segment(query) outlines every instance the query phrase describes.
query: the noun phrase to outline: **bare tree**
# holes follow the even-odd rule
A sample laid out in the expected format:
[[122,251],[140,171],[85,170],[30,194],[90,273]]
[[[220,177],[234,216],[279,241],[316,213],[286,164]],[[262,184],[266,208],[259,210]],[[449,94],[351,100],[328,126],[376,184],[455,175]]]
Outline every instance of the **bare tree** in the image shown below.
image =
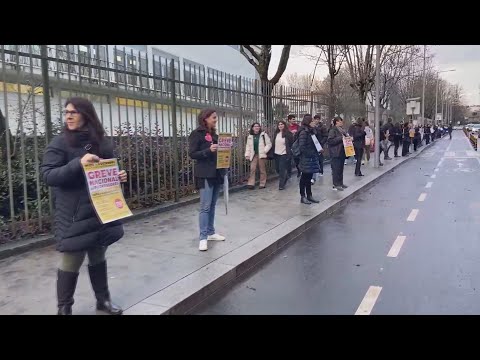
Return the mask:
[[[349,45],[312,45],[319,51],[319,55],[317,56],[309,54],[303,54],[308,58],[315,61],[315,67],[314,74],[319,61],[327,66],[329,75],[329,90],[328,95],[329,117],[332,118],[335,116],[335,93],[334,88],[335,78],[339,73],[346,58],[346,55]],[[312,76],[312,85],[313,83],[314,76]]]
[[286,69],[290,54],[291,45],[284,45],[275,75],[269,80],[268,75],[271,61],[272,49],[272,45],[261,45],[257,46],[247,45],[240,45],[240,51],[243,55],[257,71],[261,81],[261,92],[263,100],[263,107],[266,120],[272,122],[273,120],[273,115],[272,102],[271,100],[273,88],[279,81]]
[[[346,48],[346,61],[351,77],[351,86],[356,91],[359,101],[365,108],[366,114],[366,100],[374,85],[375,79],[375,65],[374,58],[376,45],[354,45],[348,46],[344,45]],[[401,61],[408,65],[408,55],[405,59],[402,57],[409,53],[415,53],[415,45],[380,45],[380,65],[383,69],[386,64],[388,64],[390,74],[393,70],[393,78],[398,79],[398,70],[406,68],[403,66],[397,66],[398,61],[403,60]],[[391,81],[391,77],[386,77],[387,81],[394,85],[396,81]],[[387,96],[384,101],[389,100]]]

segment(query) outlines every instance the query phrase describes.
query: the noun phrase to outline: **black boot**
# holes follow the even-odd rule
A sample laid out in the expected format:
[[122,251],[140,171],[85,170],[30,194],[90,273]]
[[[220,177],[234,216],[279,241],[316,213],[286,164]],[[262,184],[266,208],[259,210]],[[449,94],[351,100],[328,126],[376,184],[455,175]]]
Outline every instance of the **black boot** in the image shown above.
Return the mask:
[[312,197],[312,195],[308,196],[307,195],[307,200],[312,203],[318,203],[321,202],[317,200]]
[[68,272],[57,269],[57,301],[58,311],[57,315],[72,315],[72,305],[74,304],[74,300],[73,296],[75,291],[79,274],[74,272]]
[[309,204],[307,205],[311,204],[311,202],[307,200],[307,198],[303,196],[301,198],[301,203],[304,204]]
[[92,266],[90,264],[88,267],[92,287],[94,291],[97,301],[96,306],[98,310],[106,312],[112,315],[120,315],[124,312],[120,307],[111,302],[110,295],[108,287],[107,268],[106,261]]

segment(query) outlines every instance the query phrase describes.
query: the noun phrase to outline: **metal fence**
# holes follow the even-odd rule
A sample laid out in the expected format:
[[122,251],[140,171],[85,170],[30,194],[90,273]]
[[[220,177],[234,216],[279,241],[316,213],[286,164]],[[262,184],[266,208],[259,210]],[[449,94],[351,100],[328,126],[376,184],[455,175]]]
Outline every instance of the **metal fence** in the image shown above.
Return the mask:
[[30,45],[0,45],[0,173],[0,243],[35,234],[48,232],[51,228],[52,200],[50,191],[41,180],[39,169],[46,144],[61,131],[63,124],[61,113],[65,100],[72,96],[84,96],[93,102],[109,139],[113,142],[122,165],[128,172],[129,180],[124,189],[127,201],[133,209],[154,206],[166,201],[176,201],[195,192],[193,177],[193,162],[188,156],[188,135],[197,125],[197,115],[203,108],[214,107],[219,117],[218,131],[233,133],[234,143],[230,176],[233,185],[242,184],[247,178],[248,170],[244,155],[244,145],[250,125],[257,120],[271,135],[274,130],[274,122],[292,113],[301,118],[302,114],[315,112],[324,104],[310,92],[281,86],[270,87],[267,83],[220,72],[201,65],[190,65],[150,53],[105,45],[86,46],[82,45],[57,45],[53,47]]

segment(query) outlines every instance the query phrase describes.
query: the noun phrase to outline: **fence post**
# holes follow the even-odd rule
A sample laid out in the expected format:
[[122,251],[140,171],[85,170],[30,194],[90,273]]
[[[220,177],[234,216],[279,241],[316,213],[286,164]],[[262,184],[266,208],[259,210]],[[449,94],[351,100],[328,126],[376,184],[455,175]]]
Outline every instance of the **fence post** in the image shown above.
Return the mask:
[[238,145],[239,149],[237,151],[239,166],[240,173],[239,174],[239,181],[242,182],[245,176],[244,158],[243,153],[244,146],[243,119],[243,113],[242,90],[242,76],[238,77],[237,85],[238,97],[239,111],[238,134]]
[[315,114],[313,114],[313,102],[314,98],[313,91],[310,91],[310,113],[313,117]]
[[52,137],[52,122],[51,115],[50,92],[49,76],[48,63],[48,54],[46,45],[41,45],[41,65],[43,88],[43,94],[45,117],[45,139],[47,145]]
[[176,97],[175,75],[174,58],[170,62],[171,89],[172,103],[171,110],[172,108],[172,129],[173,135],[172,139],[173,151],[173,157],[174,165],[173,163],[174,180],[174,184],[175,188],[174,193],[174,201],[177,202],[179,201],[179,191],[180,193],[179,184],[179,180],[178,145],[177,123],[176,112],[177,112]]

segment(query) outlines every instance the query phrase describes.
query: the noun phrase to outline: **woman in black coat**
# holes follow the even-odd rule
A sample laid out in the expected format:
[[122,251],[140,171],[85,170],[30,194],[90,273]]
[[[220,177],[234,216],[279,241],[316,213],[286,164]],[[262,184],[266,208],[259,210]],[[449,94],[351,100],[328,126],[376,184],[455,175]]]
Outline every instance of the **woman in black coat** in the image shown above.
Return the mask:
[[403,134],[403,142],[402,155],[403,157],[408,156],[409,156],[410,140],[410,124],[408,123],[404,123]]
[[366,133],[363,128],[364,120],[363,118],[357,118],[356,122],[353,126],[351,131],[352,132],[348,134],[353,137],[353,143],[355,151],[355,157],[357,161],[355,168],[355,176],[364,176],[360,170],[363,159],[363,154],[365,146],[365,139]]
[[311,181],[314,174],[319,172],[319,153],[312,137],[312,136],[316,138],[316,133],[313,127],[313,119],[310,114],[306,114],[303,119],[301,126],[298,131],[298,138],[300,153],[299,167],[302,173],[299,185],[300,188],[301,202],[303,204],[319,203],[319,201],[313,198],[311,187],[312,186]]
[[189,139],[189,155],[195,162],[194,172],[195,176],[195,185],[200,194],[200,208],[199,219],[200,237],[199,250],[204,251],[208,250],[208,240],[217,241],[224,241],[225,237],[216,233],[214,224],[215,220],[215,209],[220,189],[224,182],[224,176],[227,169],[216,169],[217,161],[218,137],[216,133],[217,115],[215,110],[211,109],[203,109],[198,117],[198,128],[191,133]]
[[[41,167],[44,182],[53,189],[55,204],[55,234],[57,242],[57,250],[62,253],[62,258],[57,274],[58,315],[71,315],[75,291],[80,268],[87,254],[89,261],[88,267],[91,283],[97,300],[96,309],[115,315],[121,315],[123,310],[111,302],[108,286],[107,267],[105,255],[108,246],[122,238],[124,233],[122,223],[117,221],[103,225],[99,220],[91,203],[83,171],[82,164],[94,163],[104,159],[114,158],[113,148],[110,142],[103,137],[105,133],[91,102],[83,98],[73,97],[65,103],[65,127],[62,133],[51,141],[46,150]],[[126,172],[122,170],[119,174],[120,181],[125,182],[127,178]]]
[[287,179],[287,173],[289,164],[291,157],[291,147],[293,143],[293,134],[289,130],[287,125],[285,121],[281,120],[277,122],[277,128],[275,132],[274,136],[272,140],[272,147],[274,155],[275,160],[276,170],[279,175],[279,190],[284,190]]
[[340,117],[335,117],[333,120],[333,126],[330,128],[328,138],[329,153],[331,158],[332,177],[333,183],[333,190],[342,191],[348,187],[343,182],[344,163],[345,157],[345,151],[343,143],[343,137],[349,136],[348,135],[343,128],[343,119]]

